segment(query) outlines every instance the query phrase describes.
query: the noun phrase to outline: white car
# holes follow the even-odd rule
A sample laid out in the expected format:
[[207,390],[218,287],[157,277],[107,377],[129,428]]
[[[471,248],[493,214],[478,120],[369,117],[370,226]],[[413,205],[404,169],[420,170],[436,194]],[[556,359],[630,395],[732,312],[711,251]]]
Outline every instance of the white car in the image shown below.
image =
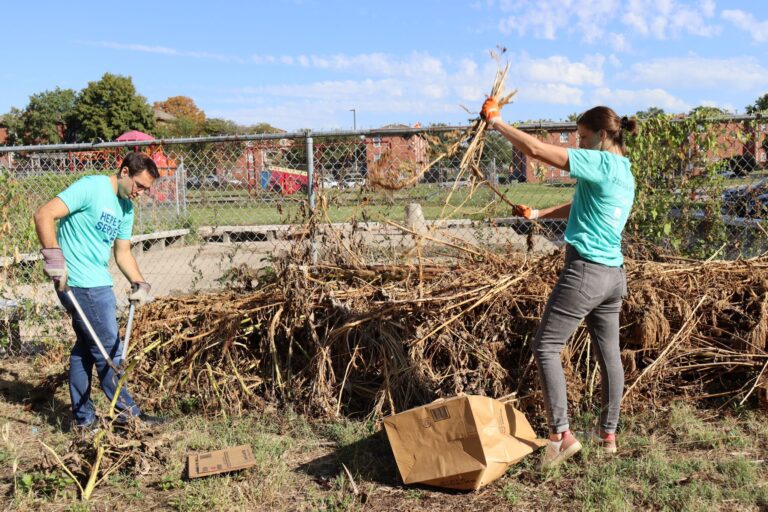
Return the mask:
[[361,178],[346,178],[342,183],[342,187],[348,189],[356,188],[365,186],[365,180]]
[[339,188],[339,183],[338,181],[331,178],[323,178],[320,182],[320,187],[326,189]]

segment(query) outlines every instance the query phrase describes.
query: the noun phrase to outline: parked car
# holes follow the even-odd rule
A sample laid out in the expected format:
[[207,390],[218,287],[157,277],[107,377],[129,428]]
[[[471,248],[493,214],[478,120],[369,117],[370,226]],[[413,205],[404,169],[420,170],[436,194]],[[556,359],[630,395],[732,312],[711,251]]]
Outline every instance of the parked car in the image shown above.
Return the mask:
[[199,177],[195,176],[189,176],[186,181],[186,185],[188,189],[200,189],[202,185],[202,182]]
[[205,176],[202,181],[202,185],[209,188],[219,188],[222,184],[222,180],[218,175],[214,174],[210,174]]
[[342,188],[349,189],[360,188],[365,186],[366,181],[361,178],[348,178],[342,181]]
[[726,159],[726,169],[735,175],[740,177],[744,177],[755,170],[757,167],[757,162],[755,156],[749,152],[744,154],[730,157]]
[[731,188],[723,192],[722,199],[722,213],[725,215],[732,215],[738,217],[764,217],[766,213],[768,202],[768,179],[767,177],[750,184]]
[[320,187],[326,189],[339,188],[339,182],[336,180],[328,177],[324,177],[320,182]]

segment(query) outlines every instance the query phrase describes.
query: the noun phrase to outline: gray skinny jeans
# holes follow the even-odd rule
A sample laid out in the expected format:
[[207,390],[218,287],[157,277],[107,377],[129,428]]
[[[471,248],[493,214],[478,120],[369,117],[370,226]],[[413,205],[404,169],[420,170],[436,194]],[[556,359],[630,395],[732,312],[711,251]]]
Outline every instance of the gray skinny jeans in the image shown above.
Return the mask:
[[600,426],[605,433],[616,433],[624,384],[624,372],[620,355],[619,340],[619,316],[622,300],[627,295],[626,273],[623,267],[609,267],[583,259],[573,247],[567,246],[565,264],[558,281],[550,296],[533,342],[533,348],[546,408],[550,433],[557,434],[569,430],[567,407],[566,384],[561,359],[561,351],[582,320],[585,319],[595,356],[599,364],[601,373],[601,403]]

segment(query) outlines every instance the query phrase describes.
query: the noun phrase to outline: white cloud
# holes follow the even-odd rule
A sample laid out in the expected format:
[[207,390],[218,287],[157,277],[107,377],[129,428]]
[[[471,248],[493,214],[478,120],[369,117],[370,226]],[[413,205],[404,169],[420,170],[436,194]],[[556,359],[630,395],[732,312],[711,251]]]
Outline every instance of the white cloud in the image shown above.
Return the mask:
[[531,35],[537,38],[555,40],[564,35],[574,35],[588,43],[606,43],[615,51],[629,51],[629,45],[624,34],[616,32],[613,28],[619,21],[640,35],[662,39],[688,34],[709,37],[719,34],[722,27],[711,22],[715,12],[715,0],[701,0],[693,5],[674,0],[631,0],[627,3],[616,0],[543,0],[535,1],[501,1],[498,8],[503,12],[497,26],[503,34]]
[[502,1],[499,6],[502,11],[512,13],[499,20],[499,28],[501,32],[507,34],[515,32],[521,36],[531,33],[534,37],[552,40],[557,39],[558,32],[579,33],[586,41],[591,42],[602,39],[603,28],[612,17],[618,6],[618,0],[541,0],[539,1]]
[[554,82],[575,85],[591,85],[598,86],[603,84],[604,77],[602,68],[605,60],[602,56],[587,57],[583,62],[572,62],[565,56],[553,56],[543,59],[531,59],[524,55],[513,63],[513,77],[519,77],[525,81],[540,82]]
[[640,35],[653,37],[657,39],[666,39],[684,34],[688,34],[709,37],[719,34],[721,30],[720,26],[708,23],[707,20],[714,16],[714,2],[710,0],[701,0],[697,6],[688,5],[672,0],[630,0],[621,19],[623,23],[633,29]]
[[[325,56],[315,55],[284,56],[280,58],[280,63],[287,65],[299,65],[303,67],[335,71],[354,71],[379,76],[445,76],[445,71],[442,61],[428,54],[420,52],[414,52],[407,56],[400,58],[382,53],[375,53],[352,55],[338,54]],[[267,60],[266,56],[254,55],[252,59],[256,64],[273,63],[276,61]]]
[[736,109],[733,104],[729,103],[722,103],[717,101],[711,100],[703,100],[698,103],[703,106],[719,108],[729,113],[736,113]]
[[683,100],[678,98],[661,88],[632,90],[601,88],[595,91],[593,102],[596,104],[602,104],[619,109],[620,107],[629,111],[645,110],[650,107],[658,107],[670,112],[686,112],[690,110],[691,106]]
[[726,87],[736,89],[745,90],[768,85],[768,69],[764,68],[755,57],[738,57],[727,59],[718,59],[695,57],[684,58],[662,58],[634,64],[628,74],[628,79],[638,82],[661,86],[687,88],[713,88]]
[[581,89],[563,84],[543,83],[531,84],[531,86],[520,90],[518,96],[522,101],[552,104],[573,105],[578,105],[582,104],[582,96],[583,94]]
[[369,79],[358,81],[353,80],[331,81],[323,81],[306,84],[288,84],[238,88],[231,91],[235,96],[231,97],[231,102],[243,102],[243,95],[252,96],[274,96],[294,98],[329,99],[345,99],[354,100],[359,97],[377,97],[381,98],[400,97],[404,96],[406,89],[405,84],[401,81],[389,79],[383,80],[374,80]]
[[606,36],[607,42],[612,49],[616,52],[627,52],[631,49],[630,45],[623,34],[612,32]]
[[721,14],[722,18],[732,23],[741,30],[750,34],[754,42],[761,43],[768,41],[768,20],[759,21],[750,13],[739,10],[724,10]]
[[246,62],[240,57],[201,51],[184,51],[173,48],[163,46],[113,42],[107,41],[98,41],[96,42],[87,42],[88,45],[104,48],[156,54],[171,56],[196,58],[214,60],[227,63],[233,62],[238,63]]

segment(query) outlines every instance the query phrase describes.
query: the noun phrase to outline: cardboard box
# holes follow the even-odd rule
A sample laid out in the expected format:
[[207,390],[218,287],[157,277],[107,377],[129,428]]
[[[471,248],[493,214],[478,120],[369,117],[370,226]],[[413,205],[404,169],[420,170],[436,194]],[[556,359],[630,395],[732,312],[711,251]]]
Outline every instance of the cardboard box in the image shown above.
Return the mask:
[[238,470],[253,466],[256,464],[254,456],[250,445],[242,445],[235,447],[229,448],[222,450],[189,455],[188,460],[188,477],[191,479],[210,475]]
[[384,418],[384,426],[402,478],[405,484],[416,483],[465,490],[478,489],[503,475],[510,466],[547,443],[545,439],[538,439],[524,415],[510,403],[482,396],[462,395],[448,399],[441,399],[429,404]]

